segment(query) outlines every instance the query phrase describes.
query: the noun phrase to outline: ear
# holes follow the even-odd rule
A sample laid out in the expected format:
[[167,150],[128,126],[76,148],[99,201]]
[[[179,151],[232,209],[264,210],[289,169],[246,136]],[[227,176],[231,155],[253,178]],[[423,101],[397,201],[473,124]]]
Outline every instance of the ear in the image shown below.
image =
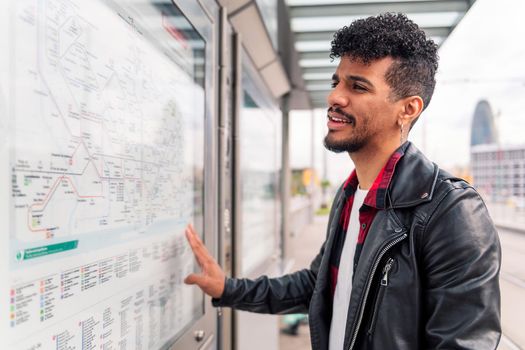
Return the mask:
[[400,112],[398,116],[398,124],[403,125],[410,126],[415,119],[418,118],[422,111],[424,106],[424,102],[420,96],[411,96],[404,98],[400,101],[402,105],[401,106]]

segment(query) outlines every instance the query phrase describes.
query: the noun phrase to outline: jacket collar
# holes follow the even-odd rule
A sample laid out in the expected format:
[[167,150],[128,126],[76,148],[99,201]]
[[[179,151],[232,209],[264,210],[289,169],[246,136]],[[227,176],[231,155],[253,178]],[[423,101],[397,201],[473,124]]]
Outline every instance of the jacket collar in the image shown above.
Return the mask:
[[[384,209],[388,207],[397,208],[414,206],[431,200],[432,198],[438,174],[438,167],[424,156],[412,143],[407,141],[396,150],[379,173],[370,189],[364,201],[365,205],[379,209]],[[355,169],[344,184],[345,197],[348,198],[352,196],[357,188],[358,182]]]
[[398,163],[387,194],[390,198],[389,204],[393,208],[401,208],[415,206],[432,200],[438,176],[439,170],[438,166],[429,160],[410,142],[406,142],[406,148],[403,156]]

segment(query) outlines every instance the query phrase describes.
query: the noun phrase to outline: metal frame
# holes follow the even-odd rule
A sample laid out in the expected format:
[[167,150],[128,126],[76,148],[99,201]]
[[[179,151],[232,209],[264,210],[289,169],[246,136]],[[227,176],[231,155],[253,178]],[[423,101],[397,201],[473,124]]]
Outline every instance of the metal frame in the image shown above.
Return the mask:
[[[226,9],[221,7],[220,16],[220,37],[219,44],[221,49],[219,55],[219,96],[218,100],[219,116],[219,126],[218,130],[219,144],[219,199],[218,218],[219,222],[218,255],[219,263],[228,277],[233,276],[233,261],[234,255],[233,251],[234,213],[234,198],[233,183],[235,154],[234,156],[233,135],[234,115],[235,73],[233,65],[235,50],[232,29],[228,22]],[[229,308],[222,308],[218,313],[218,349],[229,350],[233,348],[233,311]]]
[[[232,62],[233,76],[232,99],[233,108],[232,119],[232,132],[233,140],[232,144],[233,160],[232,195],[233,221],[232,248],[233,252],[232,267],[232,273],[233,277],[237,277],[241,274],[240,258],[242,251],[242,239],[240,234],[242,225],[242,195],[239,185],[241,177],[240,174],[240,149],[239,145],[240,135],[239,119],[242,88],[242,83],[241,76],[242,68],[241,53],[242,49],[241,44],[241,34],[235,32],[232,37]],[[235,331],[238,327],[238,318],[236,313],[232,311],[232,326],[230,334],[232,341],[232,349],[237,349],[239,348]]]
[[[205,139],[204,160],[204,177],[205,181],[204,190],[204,241],[209,251],[216,252],[217,242],[215,235],[217,231],[217,210],[216,206],[218,194],[216,190],[218,181],[217,166],[217,158],[214,154],[214,150],[217,150],[217,136],[214,130],[217,130],[216,87],[216,68],[218,46],[217,41],[217,23],[213,21],[218,17],[218,7],[210,8],[210,5],[204,5],[199,2],[190,2],[182,0],[171,0],[179,8],[205,40],[207,58],[205,68],[205,128],[204,135]],[[216,314],[209,297],[204,296],[204,315],[188,328],[182,336],[168,348],[174,350],[207,348],[216,342]]]

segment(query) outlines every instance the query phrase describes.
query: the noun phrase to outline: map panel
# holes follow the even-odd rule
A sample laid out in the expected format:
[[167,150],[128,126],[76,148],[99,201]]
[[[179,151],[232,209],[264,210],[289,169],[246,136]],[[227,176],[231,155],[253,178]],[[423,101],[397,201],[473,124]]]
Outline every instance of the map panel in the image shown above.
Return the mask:
[[8,72],[6,87],[10,87],[7,114],[7,152],[1,152],[0,163],[9,170],[10,188],[7,217],[9,230],[0,239],[8,251],[0,278],[9,310],[0,326],[6,333],[10,349],[158,349],[175,340],[203,311],[203,295],[182,283],[183,277],[197,267],[183,236],[184,227],[191,222],[203,233],[204,146],[204,119],[205,113],[204,62],[205,42],[180,11],[169,1],[118,2],[94,0],[13,0],[1,3],[0,10],[9,14],[7,42],[1,41],[4,54],[8,53],[8,61],[1,60],[1,72]]

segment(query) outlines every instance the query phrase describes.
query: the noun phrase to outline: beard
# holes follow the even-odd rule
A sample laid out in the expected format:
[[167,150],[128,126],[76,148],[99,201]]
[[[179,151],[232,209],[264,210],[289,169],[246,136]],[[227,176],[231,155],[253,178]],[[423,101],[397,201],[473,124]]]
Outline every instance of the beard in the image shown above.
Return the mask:
[[350,137],[345,139],[335,140],[331,138],[333,132],[329,131],[327,135],[325,136],[324,141],[324,145],[326,149],[335,153],[339,153],[346,152],[351,153],[356,152],[362,149],[366,144],[366,139],[362,138]]
[[336,132],[329,130],[324,139],[324,144],[325,148],[335,153],[349,152],[350,153],[356,152],[362,149],[367,143],[367,117],[361,120],[361,130],[357,130],[356,118],[354,116],[347,113],[338,108],[329,107],[328,112],[332,111],[337,113],[346,119],[352,122],[352,126],[354,135],[349,135],[339,139],[334,139],[335,135],[334,134],[340,133],[343,131]]

